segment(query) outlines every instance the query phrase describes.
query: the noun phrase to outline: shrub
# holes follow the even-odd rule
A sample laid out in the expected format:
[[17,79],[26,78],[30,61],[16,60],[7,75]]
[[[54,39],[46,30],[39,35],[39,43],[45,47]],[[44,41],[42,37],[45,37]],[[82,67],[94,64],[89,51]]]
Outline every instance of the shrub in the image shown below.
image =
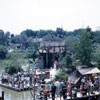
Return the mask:
[[6,47],[2,46],[0,46],[0,59],[5,59],[8,51],[7,51]]
[[59,81],[63,80],[67,81],[68,80],[68,76],[67,76],[66,72],[61,72],[63,71],[59,72],[57,76],[56,75],[56,79],[61,80]]
[[21,67],[9,66],[11,67],[5,67],[5,72],[12,75],[13,74],[17,73],[19,71],[23,71]]

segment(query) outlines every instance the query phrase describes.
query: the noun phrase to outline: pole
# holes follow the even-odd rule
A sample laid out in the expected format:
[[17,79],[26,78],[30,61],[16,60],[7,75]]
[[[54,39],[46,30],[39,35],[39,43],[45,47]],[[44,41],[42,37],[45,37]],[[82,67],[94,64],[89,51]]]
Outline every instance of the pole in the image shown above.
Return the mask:
[[99,83],[100,80],[99,79],[100,77],[98,77],[98,81],[99,89],[99,95],[98,100],[100,100],[100,84],[99,86],[100,82]]
[[35,100],[35,79],[36,69],[34,65],[34,99],[32,100]]
[[34,84],[34,96],[33,100],[35,100],[35,81]]
[[4,100],[4,91],[2,91],[2,100]]
[[89,86],[89,100],[91,100],[90,94],[91,92],[91,86]]

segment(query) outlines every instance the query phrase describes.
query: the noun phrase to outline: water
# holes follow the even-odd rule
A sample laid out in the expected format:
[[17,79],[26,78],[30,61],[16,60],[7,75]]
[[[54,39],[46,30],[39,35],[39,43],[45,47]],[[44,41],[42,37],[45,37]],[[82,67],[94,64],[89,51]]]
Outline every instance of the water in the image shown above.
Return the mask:
[[[30,92],[31,91],[18,92],[17,92],[13,90],[1,87],[0,88],[0,96],[2,96],[2,91],[4,91],[4,100],[33,100],[32,96]],[[1,75],[1,74],[3,70],[2,70],[0,66],[0,77]],[[1,79],[0,78],[0,80],[1,80]]]
[[[0,88],[0,97],[2,95],[2,91],[4,91],[5,95],[4,93],[4,100],[33,100],[32,96],[30,92],[31,91],[18,92],[17,92],[13,90],[1,87]],[[53,69],[52,71],[51,69],[52,75],[53,76],[55,75],[53,75],[56,71]],[[0,74],[1,74],[3,70],[0,70]],[[1,68],[1,67],[0,66],[0,68]]]
[[5,95],[4,93],[4,100],[33,100],[31,95],[30,92],[31,91],[18,92],[17,92],[13,90],[8,89],[1,87],[0,88],[0,97],[2,95],[2,91],[4,91]]

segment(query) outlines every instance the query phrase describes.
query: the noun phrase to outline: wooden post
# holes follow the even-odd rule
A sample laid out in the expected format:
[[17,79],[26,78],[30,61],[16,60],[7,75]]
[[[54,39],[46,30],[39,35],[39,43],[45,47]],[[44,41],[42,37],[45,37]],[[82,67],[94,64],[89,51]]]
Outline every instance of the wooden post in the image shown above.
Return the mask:
[[4,100],[4,91],[2,91],[2,97],[0,97],[0,100]]
[[90,90],[91,86],[89,86],[89,96],[88,100],[91,100],[91,95],[90,97],[91,92],[91,88]]
[[98,80],[99,84],[98,82],[99,88],[99,95],[98,100],[100,100],[100,84],[99,80],[100,81],[97,73]]

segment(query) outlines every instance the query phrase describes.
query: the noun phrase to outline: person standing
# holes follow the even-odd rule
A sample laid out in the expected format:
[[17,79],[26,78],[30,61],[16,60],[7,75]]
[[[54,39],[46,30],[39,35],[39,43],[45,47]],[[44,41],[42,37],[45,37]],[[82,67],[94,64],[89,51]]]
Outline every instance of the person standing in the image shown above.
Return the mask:
[[56,60],[54,63],[54,69],[58,69],[58,62]]
[[67,98],[67,88],[65,82],[64,85],[62,87],[62,95],[64,100]]
[[71,83],[69,83],[67,87],[67,90],[68,96],[71,96]]
[[50,92],[51,87],[49,83],[47,83],[46,90],[47,88]]
[[51,89],[52,100],[55,100],[55,97],[56,87],[53,82]]
[[38,88],[38,92],[40,95],[43,91],[43,90],[40,83],[38,83],[38,87],[37,90]]
[[48,97],[50,97],[50,95],[51,85],[48,83],[47,82],[46,90],[48,90]]
[[33,72],[31,68],[29,73],[30,81],[30,86],[32,86],[32,80]]
[[56,80],[54,84],[56,87],[56,93],[57,97],[60,96],[60,83],[57,79],[57,82]]
[[77,92],[78,90],[75,86],[72,90],[72,96],[73,98],[77,97]]

